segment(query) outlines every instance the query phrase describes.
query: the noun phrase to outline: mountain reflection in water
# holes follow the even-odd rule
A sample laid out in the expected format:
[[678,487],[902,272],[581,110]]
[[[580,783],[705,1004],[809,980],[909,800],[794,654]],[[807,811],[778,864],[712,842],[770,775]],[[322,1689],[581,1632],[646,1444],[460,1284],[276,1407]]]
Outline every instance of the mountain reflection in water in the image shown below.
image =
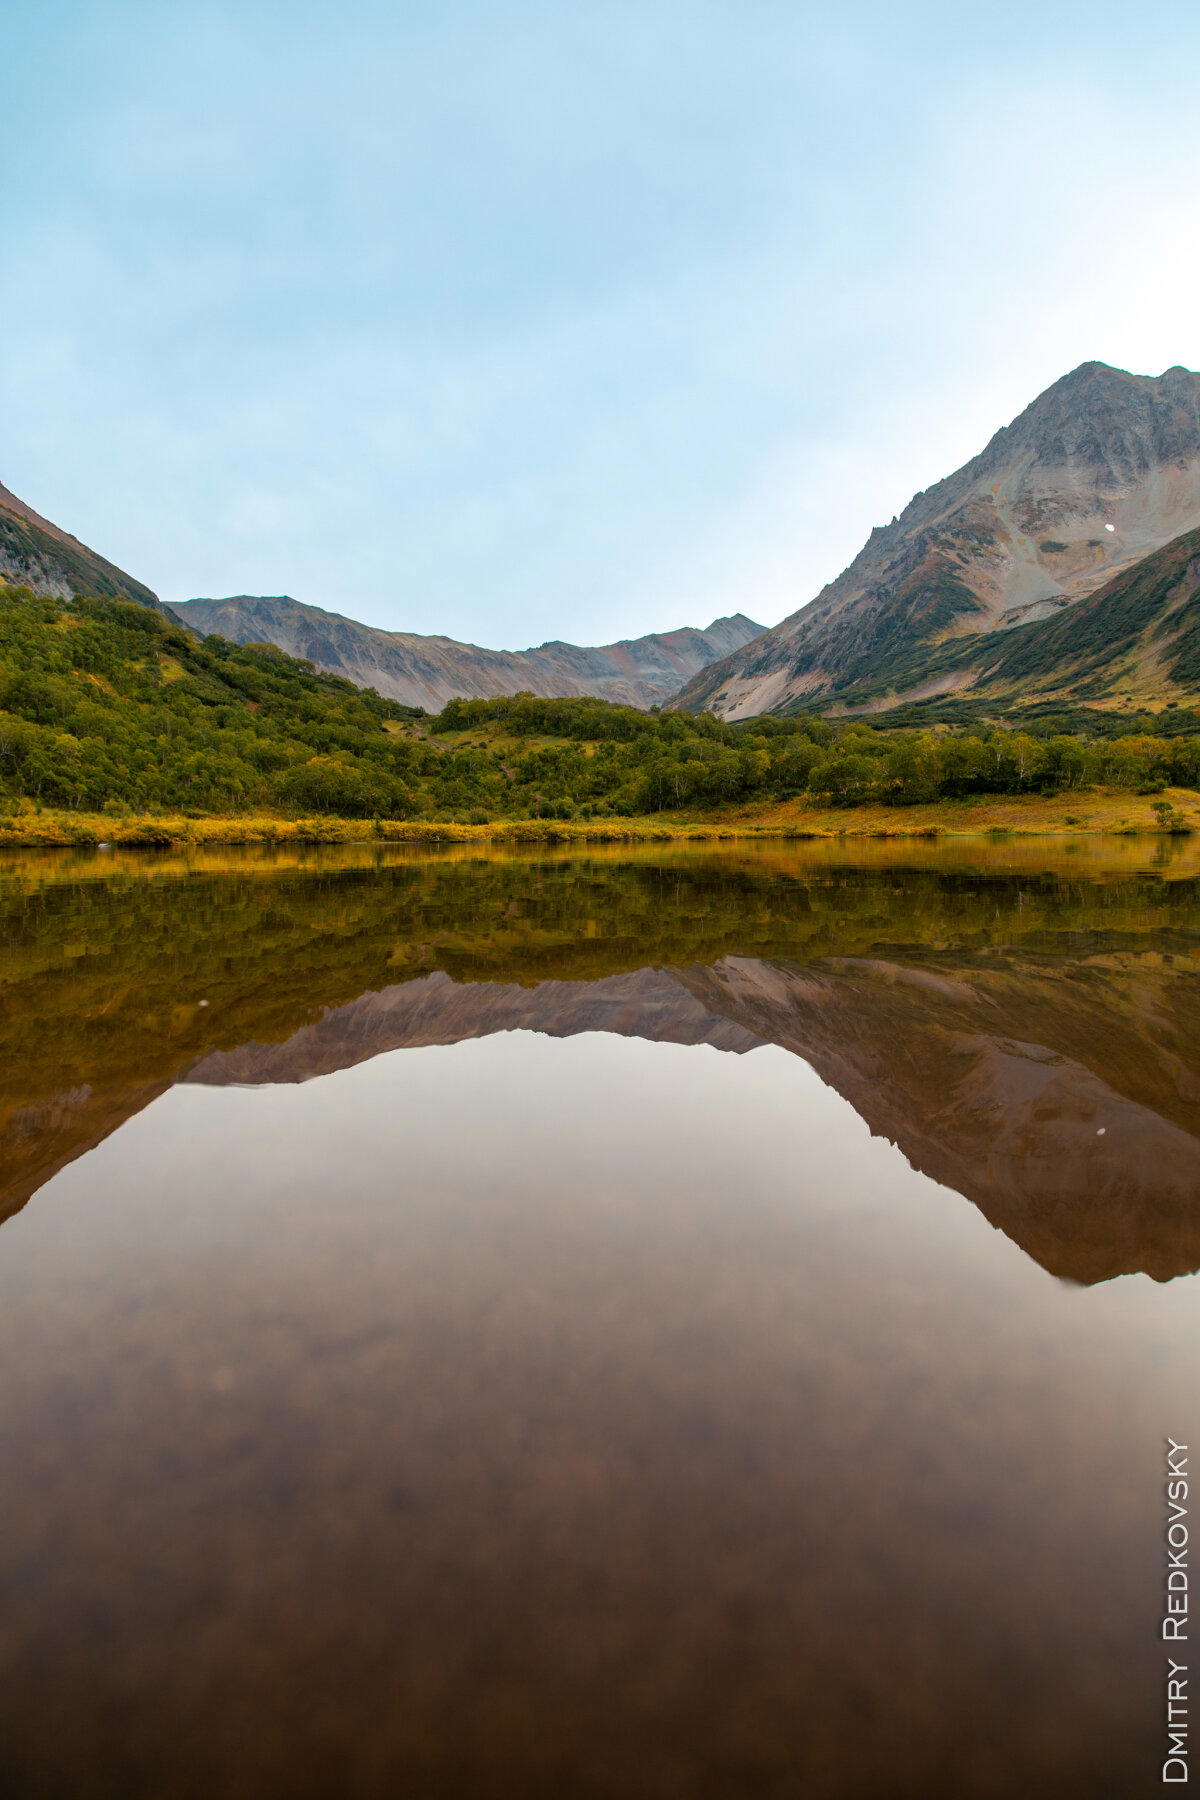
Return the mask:
[[363,865],[250,857],[180,876],[169,862],[14,860],[0,885],[4,938],[0,1064],[1,1218],[171,1085],[298,1083],[391,1051],[526,1029],[558,1037],[598,1031],[742,1054],[772,1043],[802,1058],[917,1169],[967,1198],[1050,1273],[1085,1284],[1140,1270],[1163,1281],[1200,1265],[1200,881],[1180,870],[1007,870],[1002,854],[969,862],[932,851],[894,863],[781,852],[379,859]]
[[1012,1800],[1121,1800],[1162,1786],[1162,1437],[1192,1440],[1200,1284],[1180,1277],[1200,1263],[1200,897],[1188,857],[1128,844],[1040,861],[1045,849],[833,846],[595,852],[591,855],[28,856],[0,868],[0,1522],[0,1791],[6,1800]]

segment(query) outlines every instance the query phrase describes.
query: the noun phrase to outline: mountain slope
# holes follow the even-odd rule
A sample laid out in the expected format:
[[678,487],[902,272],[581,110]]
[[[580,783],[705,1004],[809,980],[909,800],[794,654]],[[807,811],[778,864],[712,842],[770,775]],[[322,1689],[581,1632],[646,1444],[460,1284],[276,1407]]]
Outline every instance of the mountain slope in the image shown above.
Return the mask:
[[286,597],[238,596],[225,599],[194,599],[171,607],[177,618],[202,634],[216,634],[237,643],[268,642],[325,670],[406,704],[438,711],[448,699],[509,694],[525,690],[543,697],[595,696],[644,708],[666,700],[703,667],[752,641],[764,629],[741,614],[716,620],[706,629],[685,628],[600,647],[582,647],[555,641],[521,652],[492,651],[444,637],[385,631]]
[[1137,376],[1095,362],[1084,364],[1048,389],[962,469],[918,495],[888,527],[877,528],[851,565],[811,602],[753,643],[707,668],[684,687],[677,704],[691,711],[707,707],[734,719],[811,704],[899,703],[970,685],[957,665],[942,669],[934,651],[948,640],[1025,628],[1069,608],[1182,533],[1200,527],[1200,375],[1177,366],[1157,378]]
[[0,585],[0,819],[30,804],[74,811],[184,809],[194,815],[280,809],[293,817],[330,813],[363,820],[436,816],[447,819],[626,817],[691,800],[725,803],[795,779],[787,753],[794,741],[814,742],[807,724],[776,732],[775,757],[750,747],[739,727],[621,706],[590,696],[501,695],[457,700],[432,719],[266,644],[237,645],[217,636],[200,637],[166,612],[115,598],[78,597],[69,601]]
[[0,580],[26,586],[37,593],[65,598],[77,593],[133,599],[159,610],[161,604],[152,591],[40,515],[0,484]]
[[1119,709],[1128,704],[1153,708],[1165,702],[1192,699],[1200,690],[1200,528],[1176,538],[1064,612],[1019,631],[950,640],[926,660],[925,673],[953,685],[956,693],[1000,701],[1009,707],[1051,700]]

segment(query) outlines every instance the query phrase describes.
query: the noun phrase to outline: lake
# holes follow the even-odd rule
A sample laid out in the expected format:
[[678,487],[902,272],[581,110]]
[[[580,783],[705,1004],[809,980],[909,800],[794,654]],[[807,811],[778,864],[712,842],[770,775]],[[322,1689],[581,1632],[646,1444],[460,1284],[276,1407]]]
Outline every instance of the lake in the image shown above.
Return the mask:
[[0,1792],[17,1800],[376,1800],[778,1800],[1128,1796],[1160,1791],[1165,1737],[1164,1439],[1196,1442],[1200,1243],[1200,856],[1187,840],[1044,843],[770,843],[485,855],[475,850],[8,854],[0,869]]

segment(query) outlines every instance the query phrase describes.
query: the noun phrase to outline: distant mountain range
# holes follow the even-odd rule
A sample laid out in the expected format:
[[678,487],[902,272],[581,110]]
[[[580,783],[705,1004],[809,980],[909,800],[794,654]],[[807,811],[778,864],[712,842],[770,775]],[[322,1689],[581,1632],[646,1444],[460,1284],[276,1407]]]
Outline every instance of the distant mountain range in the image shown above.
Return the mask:
[[591,695],[643,707],[666,704],[736,720],[775,712],[884,713],[902,705],[971,697],[1009,715],[1034,702],[1150,710],[1200,695],[1200,375],[1179,366],[1147,378],[1089,361],[1055,383],[960,470],[914,498],[814,600],[768,631],[740,611],[713,622],[594,648],[553,641],[521,652],[493,651],[445,637],[382,630],[284,596],[189,600],[165,610],[152,592],[0,488],[0,577],[60,596],[78,591],[122,595],[172,613],[190,628],[241,643],[264,642],[403,703],[436,711],[455,696],[493,696],[527,690],[544,697]]
[[705,669],[686,686],[678,703],[690,710],[709,708],[730,719],[804,709],[876,711],[941,695],[977,692],[1017,700],[1033,696],[1159,703],[1200,689],[1195,655],[1180,653],[1190,567],[1200,520],[1200,375],[1177,366],[1157,378],[1137,376],[1091,361],[1055,383],[959,471],[917,496],[890,525],[876,529],[849,568],[810,602],[753,643]]
[[150,588],[123,572],[0,486],[0,580],[63,598],[78,593],[124,597],[170,613],[201,635],[216,634],[236,643],[267,642],[322,669],[406,704],[437,712],[450,698],[504,695],[526,690],[543,697],[594,696],[643,708],[666,702],[706,664],[737,650],[761,634],[764,628],[740,613],[713,621],[706,629],[687,627],[593,648],[555,641],[521,652],[494,651],[441,636],[385,631],[283,596],[190,600],[167,608]]
[[288,598],[239,596],[226,599],[193,599],[170,608],[181,621],[202,634],[212,633],[239,643],[268,642],[327,671],[404,703],[437,712],[451,698],[503,695],[526,690],[545,698],[590,695],[643,708],[668,701],[687,680],[713,661],[745,646],[765,629],[742,614],[717,619],[704,630],[689,627],[598,647],[582,647],[556,640],[521,652],[494,651],[445,637],[387,631]]

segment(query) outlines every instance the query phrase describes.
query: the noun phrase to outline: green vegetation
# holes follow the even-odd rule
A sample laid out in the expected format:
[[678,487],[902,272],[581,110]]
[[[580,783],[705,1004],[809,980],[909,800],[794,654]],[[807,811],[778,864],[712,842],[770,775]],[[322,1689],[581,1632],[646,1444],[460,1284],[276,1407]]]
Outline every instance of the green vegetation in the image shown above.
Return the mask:
[[878,720],[887,730],[942,727],[978,733],[998,729],[1018,729],[1040,739],[1056,735],[1076,735],[1088,739],[1140,736],[1173,737],[1200,733],[1200,707],[1183,707],[1176,701],[1168,701],[1160,712],[1143,709],[1112,711],[1060,701],[1038,701],[1031,704],[1008,704],[985,698],[934,698],[891,709]]
[[988,679],[1019,682],[1027,691],[1061,671],[1069,671],[1073,691],[1082,699],[1113,698],[1121,686],[1123,662],[1143,648],[1156,649],[1168,676],[1193,687],[1200,673],[1200,611],[1186,581],[1188,567],[1200,553],[1200,530],[1185,534],[1146,557],[1097,592],[1054,617],[1005,636]]
[[513,736],[561,740],[525,751],[512,773],[522,789],[532,788],[545,816],[575,816],[575,807],[633,815],[767,798],[809,797],[819,805],[916,805],[944,798],[1073,792],[1099,785],[1146,794],[1174,787],[1200,788],[1200,713],[1174,713],[1172,734],[1082,735],[992,728],[977,732],[874,728],[859,721],[833,722],[813,717],[768,717],[730,726],[707,714],[647,714],[590,700],[547,700],[518,696],[452,701],[429,727],[436,734],[461,734],[462,799],[470,801],[469,781],[485,781],[493,751],[479,729],[491,725]]
[[215,637],[203,640],[139,603],[109,598],[56,600],[11,587],[0,596],[0,801],[10,808],[19,800],[70,810],[149,811],[168,807],[203,813],[267,808],[358,816],[406,816],[412,786],[428,756],[419,745],[390,736],[385,725],[413,713],[265,646],[237,647]]
[[264,645],[238,646],[215,637],[202,639],[143,605],[112,597],[59,601],[13,587],[0,592],[0,814],[48,808],[63,814],[152,815],[171,809],[195,817],[268,813],[284,819],[323,817],[379,821],[618,820],[800,799],[822,806],[913,806],[947,798],[1073,793],[1098,785],[1141,794],[1200,787],[1200,714],[1184,707],[1137,723],[1051,707],[1014,730],[965,716],[935,725],[889,715],[886,728],[803,715],[726,724],[709,714],[646,712],[593,699],[541,699],[528,695],[453,701],[433,720]]
[[820,645],[800,646],[791,666],[795,675],[821,670],[830,657],[839,668],[838,690],[871,695],[888,691],[898,669],[917,670],[928,660],[931,646],[960,619],[984,610],[980,602],[953,567],[929,567],[922,560],[909,578],[899,583],[893,597],[894,604],[844,618],[828,620]]

